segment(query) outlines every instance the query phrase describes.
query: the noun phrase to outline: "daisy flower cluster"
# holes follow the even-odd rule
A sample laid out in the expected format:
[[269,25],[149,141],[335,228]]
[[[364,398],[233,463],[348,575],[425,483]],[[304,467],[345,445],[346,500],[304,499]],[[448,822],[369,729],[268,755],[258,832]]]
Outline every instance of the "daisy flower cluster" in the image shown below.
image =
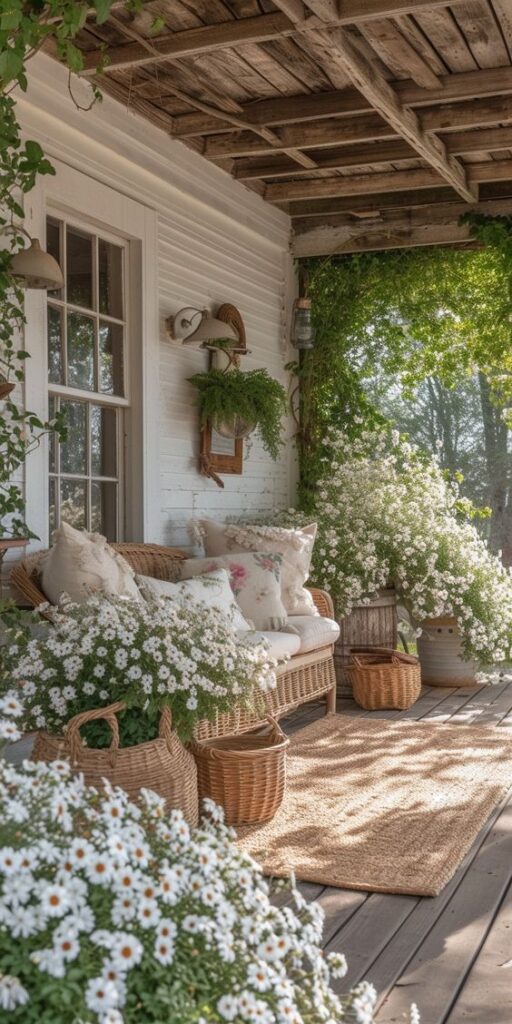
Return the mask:
[[140,806],[133,805],[122,790],[107,787],[100,792],[85,786],[82,777],[71,773],[66,761],[48,764],[26,762],[17,768],[0,762],[0,819],[2,823],[0,854],[0,1002],[2,1020],[14,1024],[34,1024],[43,1020],[58,1024],[162,1024],[244,1024],[335,1024],[343,1020],[372,1024],[376,992],[364,982],[342,998],[332,988],[347,970],[343,955],[321,953],[322,911],[316,904],[308,905],[290,881],[288,903],[279,907],[271,903],[272,889],[253,860],[235,846],[234,833],[222,823],[222,810],[207,801],[202,826],[191,831],[180,812],[165,813],[163,800],[151,791],[142,791]]
[[[121,700],[128,706],[119,718],[122,745],[131,745],[156,737],[161,707],[171,706],[174,726],[182,739],[189,738],[197,721],[230,709],[235,701],[244,704],[276,685],[275,661],[269,657],[266,644],[255,644],[235,633],[221,611],[196,602],[183,605],[160,598],[142,603],[96,595],[80,606],[68,603],[55,611],[52,624],[35,638],[13,628],[3,652],[0,674],[0,693],[13,688],[13,683],[24,703],[24,713],[20,721],[24,730],[44,729],[58,734],[73,715]],[[84,735],[91,745],[106,746],[110,742],[104,722],[86,725]]]
[[2,697],[0,697],[0,753],[4,745],[11,742],[16,742],[22,738],[18,720],[23,716],[24,709],[15,691],[11,690]]
[[[334,429],[325,440],[327,450],[325,474],[319,485],[315,504],[318,532],[313,558],[313,579],[333,594],[339,615],[349,614],[354,606],[366,603],[382,588],[395,586],[400,602],[407,607],[417,627],[430,617],[456,616],[465,655],[486,666],[510,660],[512,641],[512,574],[488,548],[469,518],[456,484],[448,480],[436,461],[420,452],[396,431],[382,428],[364,432],[356,441]],[[274,518],[281,524],[306,522],[305,516],[290,509]]]

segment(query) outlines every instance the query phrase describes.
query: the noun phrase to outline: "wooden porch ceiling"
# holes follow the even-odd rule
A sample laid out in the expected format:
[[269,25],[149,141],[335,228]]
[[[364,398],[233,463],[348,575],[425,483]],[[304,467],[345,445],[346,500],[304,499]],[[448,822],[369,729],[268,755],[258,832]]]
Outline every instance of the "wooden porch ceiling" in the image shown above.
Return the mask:
[[77,42],[85,56],[85,75],[93,78],[99,61],[106,56],[107,64],[99,82],[106,91],[292,215],[296,256],[424,244],[452,244],[466,240],[468,231],[457,224],[461,213],[471,207],[495,213],[512,211],[512,0],[283,0],[149,0],[138,14],[130,14],[118,3],[104,26],[87,23]]

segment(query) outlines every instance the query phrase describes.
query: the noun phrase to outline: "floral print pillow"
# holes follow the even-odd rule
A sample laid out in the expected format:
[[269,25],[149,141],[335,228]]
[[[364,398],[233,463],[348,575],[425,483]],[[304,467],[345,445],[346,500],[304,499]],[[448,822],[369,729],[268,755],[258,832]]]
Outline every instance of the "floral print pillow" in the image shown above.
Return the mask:
[[289,529],[248,523],[244,524],[223,524],[207,519],[197,521],[197,528],[203,542],[205,553],[214,557],[227,553],[236,553],[244,551],[277,553],[282,556],[281,587],[281,595],[283,603],[289,615],[318,615],[311,593],[306,588],[317,527],[315,523],[299,528]]
[[187,579],[226,568],[230,576],[231,588],[244,617],[252,622],[256,630],[265,631],[279,631],[287,625],[287,613],[281,599],[281,578],[282,556],[274,552],[252,552],[206,558],[198,558],[188,559],[181,564],[181,579]]

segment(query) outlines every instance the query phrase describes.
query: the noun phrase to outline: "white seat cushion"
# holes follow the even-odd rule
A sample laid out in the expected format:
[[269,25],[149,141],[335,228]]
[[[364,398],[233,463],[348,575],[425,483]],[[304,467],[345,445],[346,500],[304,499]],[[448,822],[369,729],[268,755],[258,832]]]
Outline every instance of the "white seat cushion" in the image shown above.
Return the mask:
[[288,621],[289,626],[293,626],[297,632],[300,643],[299,653],[303,654],[330,644],[334,644],[340,635],[340,628],[337,622],[329,618],[318,616],[300,615],[302,616],[289,616]]
[[269,652],[270,656],[278,660],[283,660],[298,653],[300,646],[300,637],[294,633],[272,632],[266,632],[262,631],[246,633],[242,631],[238,631],[241,636],[253,643],[259,643],[262,639],[267,641],[269,648]]

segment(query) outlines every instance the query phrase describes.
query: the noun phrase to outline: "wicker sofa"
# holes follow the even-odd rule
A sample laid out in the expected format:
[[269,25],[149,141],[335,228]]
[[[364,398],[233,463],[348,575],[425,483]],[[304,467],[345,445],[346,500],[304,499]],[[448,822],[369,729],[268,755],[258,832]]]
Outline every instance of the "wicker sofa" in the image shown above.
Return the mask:
[[[295,655],[278,670],[278,683],[276,689],[268,694],[255,711],[238,708],[229,713],[220,715],[213,722],[201,721],[196,730],[196,738],[201,739],[246,731],[262,723],[268,714],[278,718],[293,710],[301,704],[326,696],[326,713],[334,711],[336,706],[336,685],[333,656],[333,645],[329,644],[303,654]],[[178,549],[152,544],[129,544],[114,545],[137,573],[165,580],[177,579],[177,564],[189,556]],[[41,588],[40,575],[41,561],[45,552],[41,551],[29,556],[12,570],[11,577],[12,584],[32,607],[36,608],[47,600]],[[321,590],[311,588],[313,599],[320,614],[328,618],[333,618],[333,605],[329,594]]]

